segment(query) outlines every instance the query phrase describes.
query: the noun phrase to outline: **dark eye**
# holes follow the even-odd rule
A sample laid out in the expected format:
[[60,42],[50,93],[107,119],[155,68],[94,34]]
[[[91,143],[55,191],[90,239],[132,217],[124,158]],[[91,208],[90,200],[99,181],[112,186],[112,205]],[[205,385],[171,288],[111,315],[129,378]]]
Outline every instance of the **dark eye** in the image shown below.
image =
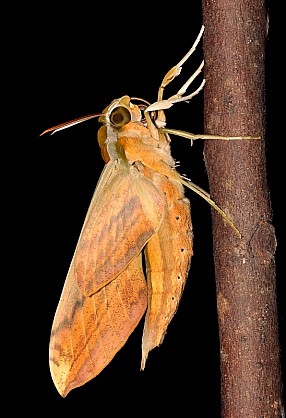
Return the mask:
[[131,120],[131,114],[129,110],[125,107],[121,106],[118,106],[112,111],[109,117],[110,121],[111,124],[116,127],[120,127],[130,122]]

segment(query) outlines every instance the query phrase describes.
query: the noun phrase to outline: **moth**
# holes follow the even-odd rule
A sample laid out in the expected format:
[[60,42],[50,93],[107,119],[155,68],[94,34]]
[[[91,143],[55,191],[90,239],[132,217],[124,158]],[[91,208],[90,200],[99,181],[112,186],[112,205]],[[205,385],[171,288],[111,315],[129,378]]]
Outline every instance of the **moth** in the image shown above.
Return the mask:
[[176,94],[167,99],[163,98],[164,88],[181,73],[182,66],[195,50],[202,36],[203,27],[188,53],[165,76],[159,88],[157,101],[151,104],[145,100],[126,96],[116,99],[99,114],[92,114],[48,129],[41,134],[54,133],[81,122],[97,117],[102,125],[98,132],[98,140],[105,166],[95,189],[68,272],[52,325],[49,350],[51,376],[60,396],[65,397],[72,389],[82,386],[99,374],[123,346],[144,315],[145,319],[143,332],[141,369],[144,369],[149,352],[162,343],[168,326],[177,310],[187,278],[193,253],[193,239],[190,204],[184,193],[184,187],[191,189],[202,197],[217,210],[239,236],[239,231],[221,208],[211,199],[210,195],[178,172],[170,150],[170,135],[179,135],[191,140],[199,138],[243,139],[240,137],[230,138],[207,135],[196,135],[183,131],[166,128],[165,110],[179,102],[188,101],[202,90],[205,81],[191,94],[185,95],[189,86],[202,70],[204,61]]

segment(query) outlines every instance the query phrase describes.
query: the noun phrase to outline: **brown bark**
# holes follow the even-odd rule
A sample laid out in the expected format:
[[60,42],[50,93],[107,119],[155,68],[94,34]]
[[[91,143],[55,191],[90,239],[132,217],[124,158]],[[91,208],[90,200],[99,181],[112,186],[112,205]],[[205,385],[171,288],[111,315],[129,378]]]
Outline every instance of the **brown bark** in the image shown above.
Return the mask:
[[275,272],[275,259],[276,239],[272,221],[272,216],[266,171],[264,138],[265,134],[265,45],[267,37],[267,25],[266,6],[262,0],[203,0],[205,74],[206,78],[205,95],[205,133],[229,136],[246,135],[262,135],[262,140],[225,141],[219,140],[209,140],[205,142],[205,158],[211,196],[228,214],[242,234],[242,239],[238,238],[218,214],[213,211],[213,233],[221,359],[221,397],[223,418],[262,418],[283,417],[281,372],[280,367]]

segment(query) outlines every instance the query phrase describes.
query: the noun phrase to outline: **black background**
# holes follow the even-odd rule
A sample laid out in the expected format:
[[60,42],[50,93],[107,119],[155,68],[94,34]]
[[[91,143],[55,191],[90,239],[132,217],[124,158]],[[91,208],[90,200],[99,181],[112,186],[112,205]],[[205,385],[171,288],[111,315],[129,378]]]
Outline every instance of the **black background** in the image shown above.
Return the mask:
[[[46,394],[44,403],[59,402],[64,405],[74,401],[93,401],[94,407],[107,410],[115,404],[119,413],[134,413],[132,403],[152,408],[181,407],[190,413],[200,411],[199,417],[218,417],[220,406],[219,345],[217,327],[214,273],[213,266],[210,209],[206,202],[193,193],[185,193],[191,199],[194,234],[194,255],[188,280],[179,309],[169,327],[163,344],[150,353],[144,373],[140,369],[142,321],[121,350],[99,376],[80,388],[74,390],[63,400],[57,392],[50,377],[48,362],[49,335],[54,314],[83,221],[92,195],[103,166],[96,138],[98,123],[96,119],[51,136],[37,137],[43,130],[74,118],[101,111],[114,99],[126,94],[143,98],[151,102],[156,100],[158,87],[164,75],[189,50],[201,27],[201,3],[194,0],[182,8],[173,4],[162,11],[153,11],[151,3],[130,4],[70,4],[64,11],[49,3],[38,9],[31,42],[33,49],[33,65],[31,71],[33,87],[31,125],[27,128],[32,170],[29,184],[32,188],[31,199],[32,228],[35,233],[35,248],[38,267],[34,285],[38,286],[45,301],[43,318],[45,337],[41,346],[36,349],[41,352],[41,364],[36,373],[46,376],[47,387],[42,389]],[[274,6],[269,2],[270,26],[267,50],[267,165],[275,228],[278,240],[277,257],[277,278],[282,364],[286,364],[285,323],[285,267],[282,263],[283,245],[285,250],[285,223],[282,199],[284,186],[281,180],[282,166],[279,162],[281,152],[277,96],[279,68],[279,58],[276,52],[278,35]],[[207,179],[203,159],[203,141],[197,141],[192,148],[188,140],[173,138],[172,155],[181,163],[180,172],[187,174],[192,181],[207,189]],[[203,92],[188,104],[182,103],[167,111],[167,126],[195,133],[203,133]],[[178,78],[166,91],[166,97],[174,94],[196,68],[202,59],[202,47],[198,47]]]

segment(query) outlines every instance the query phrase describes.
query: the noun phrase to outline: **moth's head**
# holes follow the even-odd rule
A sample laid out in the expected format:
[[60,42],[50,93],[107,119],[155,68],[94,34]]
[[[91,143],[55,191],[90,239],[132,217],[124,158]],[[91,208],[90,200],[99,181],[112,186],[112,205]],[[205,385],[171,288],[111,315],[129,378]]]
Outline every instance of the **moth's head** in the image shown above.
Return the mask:
[[112,125],[113,127],[118,129],[132,121],[133,122],[140,122],[142,119],[142,113],[139,105],[134,104],[130,101],[133,100],[128,96],[124,96],[120,98],[113,100],[111,104],[104,109],[99,119],[99,122],[105,125]]
[[[45,134],[49,132],[51,134],[70,127],[82,122],[96,118],[99,118],[99,122],[105,125],[109,125],[115,128],[115,129],[119,129],[124,126],[131,122],[142,122],[145,126],[146,122],[144,116],[144,112],[150,103],[144,100],[135,97],[131,98],[128,96],[122,96],[121,98],[113,100],[110,105],[105,108],[102,113],[98,113],[89,115],[72,120],[53,127],[49,128],[40,134],[40,136]],[[134,104],[133,101],[138,101],[138,104]]]

